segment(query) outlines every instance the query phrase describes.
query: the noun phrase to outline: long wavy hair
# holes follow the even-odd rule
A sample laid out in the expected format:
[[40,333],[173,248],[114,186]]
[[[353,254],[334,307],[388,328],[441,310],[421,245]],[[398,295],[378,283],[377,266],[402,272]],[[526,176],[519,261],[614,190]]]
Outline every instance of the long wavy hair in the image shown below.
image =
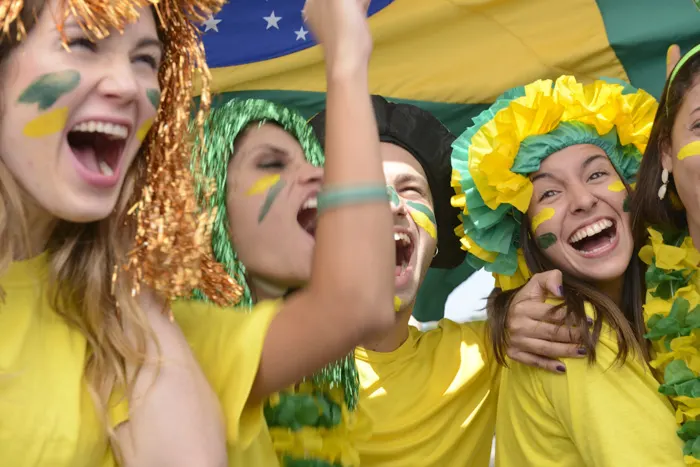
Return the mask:
[[[134,225],[126,210],[136,201],[145,177],[146,158],[140,153],[128,170],[120,196],[112,215],[105,219],[89,223],[76,223],[59,220],[53,227],[46,246],[50,260],[50,302],[57,314],[86,338],[88,349],[85,370],[85,379],[112,445],[116,447],[114,433],[107,421],[107,412],[112,404],[120,401],[109,399],[116,388],[123,392],[123,397],[130,396],[135,379],[144,363],[146,341],[155,337],[142,310],[131,293],[131,281],[119,276],[113,285],[112,275],[127,254],[129,236],[134,232]],[[21,189],[0,157],[0,276],[6,273],[12,260],[28,252],[28,220]],[[21,19],[29,34],[44,6],[44,0],[26,0]],[[8,57],[18,44],[16,29],[0,39],[0,73],[5,73]],[[126,374],[127,365],[136,367],[136,371]],[[129,330],[128,338],[125,329]]]

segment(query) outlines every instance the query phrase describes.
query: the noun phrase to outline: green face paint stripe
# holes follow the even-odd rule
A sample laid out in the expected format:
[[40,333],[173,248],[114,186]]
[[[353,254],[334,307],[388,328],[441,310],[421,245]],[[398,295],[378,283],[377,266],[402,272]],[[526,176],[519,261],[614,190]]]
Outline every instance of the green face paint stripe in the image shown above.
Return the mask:
[[407,201],[406,204],[410,207],[424,214],[429,218],[432,223],[436,225],[436,219],[434,213],[430,209],[430,208],[423,204],[411,201]]
[[272,186],[268,192],[263,205],[261,208],[258,220],[259,223],[262,222],[271,207],[272,204],[281,191],[284,187],[286,183],[284,180],[279,180],[276,184]]
[[159,106],[161,93],[158,89],[147,89],[146,92],[147,96],[149,100],[157,110]]
[[630,202],[630,198],[628,195],[623,202],[623,206],[622,207],[624,212],[630,212],[630,208],[629,204]]
[[80,73],[75,70],[64,70],[66,71],[45,74],[41,76],[26,88],[18,98],[18,102],[28,104],[38,103],[39,110],[45,110],[53,106],[60,97],[73,90],[77,87],[80,81]]
[[538,245],[542,249],[546,249],[553,245],[557,240],[556,234],[551,233],[545,233],[545,234],[538,236],[536,240]]
[[387,191],[389,195],[392,206],[397,206],[401,203],[400,202],[399,196],[395,189],[391,186],[387,186]]

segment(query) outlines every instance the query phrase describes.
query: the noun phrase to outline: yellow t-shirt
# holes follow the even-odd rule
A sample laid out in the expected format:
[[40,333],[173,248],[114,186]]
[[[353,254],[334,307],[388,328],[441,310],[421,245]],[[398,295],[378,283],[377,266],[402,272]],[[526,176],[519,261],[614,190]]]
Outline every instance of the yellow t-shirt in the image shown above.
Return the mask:
[[[0,280],[0,285],[5,293],[5,302],[0,301],[0,465],[16,467],[112,467],[116,463],[83,376],[87,347],[86,339],[54,312],[47,299],[48,255],[43,254],[30,260],[12,263],[8,271]],[[253,313],[217,308],[203,303],[179,302],[173,305],[173,313],[209,380],[219,397],[226,416],[229,461],[232,466],[278,467],[278,463],[260,407],[245,407],[256,374],[267,329],[279,306],[276,301],[259,304]],[[123,399],[115,397],[115,405],[109,412],[110,423],[114,427],[128,419],[128,403]]]
[[229,465],[233,467],[277,467],[279,464],[263,414],[263,403],[248,407],[247,402],[259,365],[264,341],[270,324],[280,307],[281,301],[267,301],[257,304],[250,312],[218,308],[202,302],[183,301],[173,304],[172,309],[176,320],[181,327],[201,367],[219,399],[226,419]]
[[370,438],[358,443],[362,467],[413,467],[488,466],[496,415],[496,404],[499,370],[485,341],[485,323],[473,323],[459,324],[443,318],[436,329],[423,333],[410,326],[408,339],[395,351],[386,353],[376,352],[358,348],[355,353],[361,381],[360,410],[371,419],[373,430]]
[[496,463],[498,467],[606,467],[629,466],[660,467],[684,466],[681,441],[676,434],[677,428],[673,409],[668,399],[658,392],[658,383],[645,363],[634,357],[628,357],[624,365],[612,365],[617,352],[616,336],[605,325],[596,348],[597,362],[590,366],[587,359],[566,359],[566,374],[558,375],[510,361],[509,368],[502,373],[496,432]]
[[[112,466],[114,462],[106,437],[83,377],[87,347],[86,341],[80,332],[70,327],[50,307],[46,293],[48,256],[43,254],[30,260],[12,263],[8,271],[0,280],[0,285],[6,294],[4,303],[0,300],[0,464],[15,467],[77,467]],[[111,412],[113,427],[126,420],[128,410],[124,402]]]

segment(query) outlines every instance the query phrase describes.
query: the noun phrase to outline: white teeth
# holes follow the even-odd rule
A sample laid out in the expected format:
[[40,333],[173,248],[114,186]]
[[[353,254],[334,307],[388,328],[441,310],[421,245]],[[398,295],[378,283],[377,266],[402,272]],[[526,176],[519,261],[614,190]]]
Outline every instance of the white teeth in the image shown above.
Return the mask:
[[402,245],[406,246],[411,244],[411,238],[407,235],[408,234],[395,232],[394,235],[394,241],[396,242],[400,242],[403,244]]
[[587,237],[592,236],[608,228],[613,226],[613,222],[608,219],[603,219],[598,221],[593,224],[583,227],[576,231],[569,239],[569,243],[575,243]]
[[101,133],[109,136],[115,139],[125,139],[128,135],[128,129],[126,126],[113,123],[92,120],[90,121],[82,122],[73,127],[71,131],[95,133]]
[[114,173],[112,169],[105,161],[101,160],[98,162],[98,166],[102,174],[108,176],[112,176]]
[[318,198],[314,197],[309,199],[302,205],[302,209],[316,209],[317,207],[317,199]]

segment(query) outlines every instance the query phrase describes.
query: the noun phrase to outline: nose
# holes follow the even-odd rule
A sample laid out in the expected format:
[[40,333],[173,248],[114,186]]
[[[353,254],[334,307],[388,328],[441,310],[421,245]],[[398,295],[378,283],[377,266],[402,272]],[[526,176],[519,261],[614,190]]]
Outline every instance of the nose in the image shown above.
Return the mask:
[[583,213],[588,212],[594,208],[598,204],[598,199],[588,188],[584,183],[573,183],[568,187],[568,191],[570,203],[570,211],[573,213]]
[[98,85],[98,91],[105,97],[111,100],[126,103],[136,99],[140,89],[139,83],[135,75],[131,61],[127,58],[122,58],[118,59],[113,57],[106,69],[103,76]]
[[299,168],[299,183],[303,185],[312,184],[321,184],[323,181],[324,171],[322,167],[317,167],[305,161]]
[[391,211],[395,216],[406,216],[408,211],[406,205],[405,201],[400,197],[393,186],[387,186],[388,194],[389,194]]

